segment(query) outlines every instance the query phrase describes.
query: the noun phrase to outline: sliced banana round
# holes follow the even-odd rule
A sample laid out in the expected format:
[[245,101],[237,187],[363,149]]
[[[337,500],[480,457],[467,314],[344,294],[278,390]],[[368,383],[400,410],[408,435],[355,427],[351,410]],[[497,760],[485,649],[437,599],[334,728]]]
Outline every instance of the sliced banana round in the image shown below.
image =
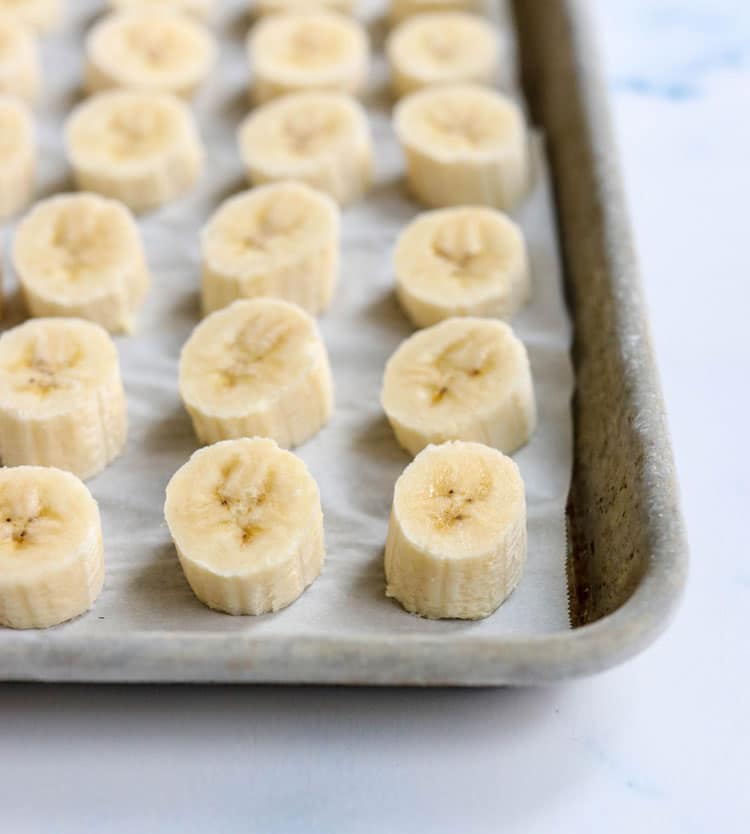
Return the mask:
[[494,449],[474,442],[451,442],[425,448],[405,470],[396,483],[385,551],[386,595],[397,599],[407,611],[429,618],[479,619],[488,616],[509,596],[520,580],[527,555],[526,506],[524,485],[516,463]]
[[138,228],[130,212],[119,202],[91,194],[79,193],[54,196],[37,204],[19,225],[14,242],[13,261],[27,306],[32,316],[74,316],[94,321],[112,332],[132,331],[134,322],[134,314],[143,302],[151,283]]
[[120,200],[136,213],[155,208],[182,195],[194,185],[202,170],[204,153],[192,115],[186,105],[178,98],[167,94],[115,90],[95,95],[74,109],[66,125],[66,142],[68,155],[80,190],[93,191]]
[[25,24],[3,10],[0,5],[0,94],[9,94],[17,96],[28,102],[32,102],[37,98],[41,84],[41,69],[36,41],[31,31]]
[[210,313],[238,299],[265,296],[281,298],[299,305],[314,316],[328,307],[338,278],[339,260],[339,208],[329,196],[298,182],[282,182],[259,187],[229,199],[222,204],[204,228],[201,235],[202,261],[202,298],[204,312]]
[[0,95],[0,220],[15,214],[28,203],[34,190],[36,167],[36,142],[31,114],[26,106],[19,100],[12,96]]
[[369,75],[369,47],[367,35],[361,24],[338,13],[327,11],[312,11],[269,16],[253,27],[248,38],[248,55],[253,73],[253,97],[260,103],[291,92],[310,90],[329,90],[358,95],[364,92]]
[[206,20],[210,18],[217,4],[217,0],[109,0],[109,6],[113,9],[118,10],[141,9],[151,9],[162,8],[190,14],[199,19]]
[[356,0],[257,0],[252,5],[254,14],[262,17],[270,14],[313,11],[324,9],[334,10],[349,15],[353,14],[357,4]]
[[63,14],[63,0],[0,0],[0,12],[7,12],[38,32],[46,32],[56,27],[61,21]]
[[499,68],[499,41],[494,27],[477,16],[460,12],[439,12],[414,16],[398,26],[388,38],[386,49],[391,75],[391,85],[397,97],[431,85],[450,83],[464,83],[493,84]]
[[206,444],[230,438],[260,436],[271,437],[286,448],[298,445],[315,435],[329,419],[333,410],[333,384],[327,352],[313,319],[299,307],[279,299],[258,298],[238,301],[208,316],[196,327],[180,354],[179,389],[199,440]]
[[248,116],[241,126],[238,136],[241,155],[251,184],[258,184],[289,179],[299,180],[329,194],[342,205],[363,197],[370,184],[372,172],[372,150],[370,133],[365,112],[358,102],[345,94],[329,92],[305,92],[287,95],[263,105]]
[[422,214],[404,229],[397,242],[394,258],[397,296],[404,310],[417,327],[427,327],[452,316],[468,316],[510,318],[527,302],[530,294],[530,281],[526,246],[521,228],[504,214],[496,210],[482,207],[459,207],[436,210]]
[[17,629],[50,627],[81,615],[92,607],[102,588],[104,575],[102,530],[98,505],[85,485],[71,473],[50,467],[20,466],[0,469],[0,625]]
[[166,489],[165,515],[184,573],[196,597],[208,607],[234,615],[259,615],[282,609],[295,601],[320,573],[324,559],[323,517],[317,484],[301,459],[266,438],[244,438],[220,442],[196,452],[172,477]]
[[536,425],[536,409],[531,373],[526,349],[507,324],[499,321],[467,317],[449,319],[416,333],[401,344],[386,364],[381,397],[381,403],[400,445],[413,455],[429,444],[455,440],[478,441],[510,454],[527,442]]
[[214,40],[206,28],[180,13],[158,8],[152,9],[125,11],[108,15],[93,27],[86,40],[86,87],[91,92],[120,87],[137,90],[170,93],[190,98],[210,72],[215,60],[216,49]]
[[127,431],[126,399],[121,381],[117,351],[107,332],[98,325],[79,319],[37,318],[7,331],[0,338],[0,455],[5,465],[27,464],[60,467],[84,478],[92,477],[119,455],[125,443]]
[[433,207],[467,204],[488,205],[506,210],[519,200],[526,190],[529,174],[527,133],[523,116],[518,106],[508,97],[478,85],[447,85],[426,88],[401,99],[395,110],[394,127],[405,154],[408,180],[412,192],[424,204]]
[[388,17],[392,25],[398,24],[405,19],[412,16],[427,13],[448,11],[473,12],[481,15],[486,13],[487,0],[390,0]]

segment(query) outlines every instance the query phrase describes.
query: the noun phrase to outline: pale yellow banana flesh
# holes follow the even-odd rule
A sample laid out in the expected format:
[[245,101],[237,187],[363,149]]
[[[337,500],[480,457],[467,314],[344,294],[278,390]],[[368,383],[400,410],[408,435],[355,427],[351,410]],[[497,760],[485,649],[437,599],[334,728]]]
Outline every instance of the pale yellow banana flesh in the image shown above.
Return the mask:
[[63,17],[64,0],[0,0],[0,12],[6,12],[34,30],[45,33],[55,28],[61,21]]
[[26,206],[30,199],[34,188],[37,155],[32,118],[28,108],[19,100],[9,95],[0,95],[0,220],[12,216]]
[[312,318],[299,307],[279,299],[258,298],[238,301],[210,315],[196,327],[181,353],[179,383],[181,395],[199,440],[204,444],[237,437],[261,436],[273,438],[282,446],[291,447],[301,444],[317,433],[331,416],[333,409],[333,385],[327,352]]
[[302,12],[324,10],[331,10],[350,15],[354,13],[358,0],[256,0],[251,7],[254,14],[259,17],[279,13]]
[[202,171],[204,154],[193,117],[184,102],[172,95],[124,90],[114,90],[97,94],[78,106],[68,119],[65,132],[68,155],[80,190],[95,192],[120,200],[136,213],[152,209],[181,196],[193,186]]
[[185,16],[168,10],[158,9],[125,11],[112,14],[99,21],[88,34],[86,44],[86,85],[89,92],[96,92],[119,87],[137,90],[159,92],[191,97],[209,73],[214,63],[216,48],[213,38],[204,27]]
[[201,235],[203,268],[202,281],[203,313],[209,313],[226,306],[237,299],[257,297],[276,297],[295,303],[314,315],[323,311],[330,303],[338,277],[339,261],[339,208],[331,198],[301,183],[286,182],[259,187],[225,201],[209,221]]
[[424,617],[476,619],[488,616],[508,597],[520,579],[525,561],[527,544],[525,495],[522,478],[514,462],[494,449],[475,443],[453,442],[438,446],[429,446],[416,457],[396,483],[385,552],[386,594],[398,600],[406,610]]
[[424,205],[436,208],[455,205],[486,205],[506,210],[520,200],[528,187],[529,165],[527,130],[520,109],[510,98],[479,85],[459,84],[428,87],[405,97],[397,105],[394,115],[394,128],[406,158],[407,178],[411,191]]
[[197,19],[206,20],[210,18],[218,4],[219,0],[109,0],[110,7],[115,10],[141,10],[162,9],[190,14]]
[[338,13],[327,11],[314,11],[268,16],[252,28],[248,40],[248,55],[254,74],[252,94],[255,101],[261,103],[288,93],[310,90],[326,90],[358,95],[365,91],[369,72],[369,47],[366,33],[362,25]]
[[386,47],[391,74],[391,84],[395,95],[399,97],[434,84],[463,83],[493,84],[498,70],[499,62],[499,43],[494,27],[479,17],[461,12],[437,12],[414,16],[399,25],[390,35]]
[[240,151],[250,183],[256,185],[288,179],[296,179],[327,193],[342,205],[360,199],[369,187],[372,175],[372,146],[366,114],[357,100],[340,93],[306,92],[286,95],[267,103],[251,113],[241,125],[238,136]]
[[33,102],[38,96],[41,85],[41,69],[36,41],[30,29],[22,22],[4,11],[0,4],[0,95],[5,94],[14,95],[28,102]]
[[531,292],[527,252],[522,231],[512,220],[497,210],[481,207],[459,207],[436,210],[420,215],[402,231],[397,243],[394,258],[397,296],[404,310],[417,327],[427,327],[453,316],[469,316],[511,318],[527,301]]
[[324,557],[323,517],[317,485],[302,461],[294,455],[279,448],[271,439],[245,438],[217,443],[200,450],[173,476],[166,490],[165,516],[185,575],[196,596],[209,607],[232,614],[259,615],[284,608],[298,598],[320,573]]
[[106,331],[97,325],[80,319],[38,318],[7,331],[0,338],[0,455],[4,464],[10,466],[25,464],[57,467],[68,470],[82,478],[88,478],[98,473],[122,451],[127,435],[127,416],[125,396],[120,376],[117,351]]
[[104,573],[102,533],[97,504],[83,483],[70,473],[47,467],[20,466],[0,469],[0,625],[15,628],[46,628],[78,616],[91,608],[102,588]]
[[452,440],[478,441],[510,454],[527,442],[536,425],[536,406],[528,357],[524,346],[505,322],[467,317],[448,319],[432,327],[419,331],[401,344],[386,365],[381,396],[381,403],[399,443],[411,454],[416,454],[429,444],[437,444]]
[[91,194],[80,193],[59,195],[38,203],[19,225],[14,242],[13,260],[28,309],[33,316],[68,316],[84,318],[97,323],[112,332],[133,330],[134,314],[143,302],[151,282],[138,229],[130,212],[121,203]]

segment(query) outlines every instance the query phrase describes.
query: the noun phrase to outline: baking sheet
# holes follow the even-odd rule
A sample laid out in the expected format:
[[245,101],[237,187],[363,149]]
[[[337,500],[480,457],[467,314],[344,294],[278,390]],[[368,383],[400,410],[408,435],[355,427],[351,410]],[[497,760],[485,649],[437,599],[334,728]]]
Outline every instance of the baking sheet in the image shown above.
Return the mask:
[[[537,173],[534,190],[514,214],[526,232],[533,275],[533,301],[513,322],[529,350],[539,406],[539,426],[530,444],[516,455],[528,490],[529,556],[524,578],[512,597],[491,617],[481,622],[427,621],[409,615],[384,595],[382,556],[393,485],[410,458],[398,448],[378,403],[384,361],[412,330],[392,294],[391,254],[396,235],[420,210],[405,194],[402,182],[403,163],[389,121],[382,60],[376,65],[369,110],[376,152],[376,183],[367,200],[344,211],[341,279],[334,303],[320,322],[334,373],[337,405],[334,419],[316,438],[298,450],[320,485],[325,519],[327,558],[322,575],[294,606],[270,616],[235,618],[208,610],[195,599],[183,577],[162,516],[164,488],[172,474],[198,446],[176,390],[179,350],[199,318],[199,267],[198,230],[222,199],[246,187],[235,143],[235,129],[247,110],[247,72],[243,41],[247,25],[242,2],[225,2],[215,27],[221,39],[220,64],[196,102],[196,114],[209,157],[201,184],[189,197],[139,219],[154,283],[133,336],[117,338],[129,407],[130,431],[125,454],[89,484],[102,509],[107,573],[103,594],[90,614],[47,633],[58,635],[182,633],[327,636],[441,634],[470,638],[553,632],[568,629],[565,565],[565,506],[570,479],[572,447],[570,405],[573,377],[569,359],[570,327],[565,307],[549,186],[538,138],[534,143]],[[39,107],[40,197],[72,188],[61,142],[63,118],[78,99],[83,63],[83,34],[103,4],[90,0],[71,3],[67,28],[43,44],[47,95]],[[3,630],[0,644],[28,636]],[[17,297],[5,323],[19,320]],[[11,228],[1,231],[6,251],[10,243]]]

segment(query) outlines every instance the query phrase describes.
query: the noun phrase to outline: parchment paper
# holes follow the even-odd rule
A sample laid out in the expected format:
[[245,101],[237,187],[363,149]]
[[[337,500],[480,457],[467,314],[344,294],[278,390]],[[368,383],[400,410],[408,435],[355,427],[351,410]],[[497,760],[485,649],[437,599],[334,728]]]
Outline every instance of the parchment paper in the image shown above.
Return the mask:
[[[377,159],[377,182],[366,200],[344,211],[341,279],[333,305],[320,322],[334,372],[337,405],[334,419],[317,437],[298,450],[321,487],[328,556],[321,576],[297,602],[284,611],[261,617],[233,617],[208,610],[194,598],[182,574],[162,514],[165,483],[198,446],[177,391],[178,351],[199,319],[199,229],[222,199],[246,187],[235,143],[235,130],[247,109],[247,70],[243,40],[249,24],[239,0],[224,3],[214,25],[220,41],[220,62],[194,106],[209,158],[200,186],[186,198],[139,219],[154,283],[132,336],[116,337],[128,399],[130,430],[125,453],[89,485],[101,508],[106,551],[106,579],[103,593],[90,614],[57,628],[79,633],[236,632],[310,635],[440,633],[470,637],[549,632],[568,628],[565,569],[565,505],[571,470],[571,420],[569,404],[573,381],[569,357],[570,327],[564,304],[548,182],[538,139],[534,142],[538,173],[532,193],[514,214],[527,235],[533,275],[533,301],[512,323],[529,349],[538,400],[539,426],[530,444],[516,455],[528,490],[529,555],[525,575],[512,597],[492,616],[480,622],[428,621],[409,615],[384,595],[382,556],[393,485],[410,458],[398,447],[378,403],[384,361],[412,330],[394,298],[391,259],[395,236],[420,210],[404,191],[402,158],[390,126],[383,60],[378,57],[368,104]],[[40,174],[38,198],[73,188],[61,138],[64,118],[80,97],[84,34],[104,4],[91,0],[70,1],[66,27],[43,43],[46,94],[38,107]],[[14,285],[7,258],[13,223],[0,230],[6,256],[6,294]],[[2,325],[18,323],[23,314],[16,296]],[[382,24],[371,25],[375,47],[382,42]]]

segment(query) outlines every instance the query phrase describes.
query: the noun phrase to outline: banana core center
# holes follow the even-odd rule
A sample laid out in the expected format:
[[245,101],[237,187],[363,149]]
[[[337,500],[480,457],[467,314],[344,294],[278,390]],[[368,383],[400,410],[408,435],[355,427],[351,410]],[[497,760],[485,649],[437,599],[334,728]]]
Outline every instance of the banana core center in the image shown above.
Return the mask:
[[268,519],[268,509],[267,504],[270,500],[274,486],[273,472],[266,471],[255,483],[237,485],[238,473],[234,467],[229,467],[216,489],[216,498],[226,517],[227,522],[236,525],[240,532],[242,545],[250,544],[256,537],[267,529]]
[[432,406],[438,406],[449,397],[462,399],[466,394],[467,385],[486,374],[492,369],[494,362],[490,352],[478,346],[472,346],[471,340],[460,340],[446,347],[437,357],[422,363],[415,374],[417,382],[427,394],[428,403]]
[[185,48],[180,39],[172,32],[159,27],[155,29],[140,26],[131,30],[127,35],[127,40],[131,49],[142,58],[144,63],[156,69],[162,69],[175,64],[179,59],[181,53]]
[[15,500],[7,498],[0,505],[0,542],[6,545],[10,544],[14,551],[31,542],[35,536],[53,535],[59,525],[59,518],[44,504],[36,491],[32,489]]
[[248,325],[239,333],[229,349],[230,360],[219,371],[224,383],[229,387],[251,383],[258,379],[263,373],[260,366],[279,354],[284,350],[292,336],[292,326],[285,322],[279,322],[268,327],[265,332],[259,330],[255,324]]

